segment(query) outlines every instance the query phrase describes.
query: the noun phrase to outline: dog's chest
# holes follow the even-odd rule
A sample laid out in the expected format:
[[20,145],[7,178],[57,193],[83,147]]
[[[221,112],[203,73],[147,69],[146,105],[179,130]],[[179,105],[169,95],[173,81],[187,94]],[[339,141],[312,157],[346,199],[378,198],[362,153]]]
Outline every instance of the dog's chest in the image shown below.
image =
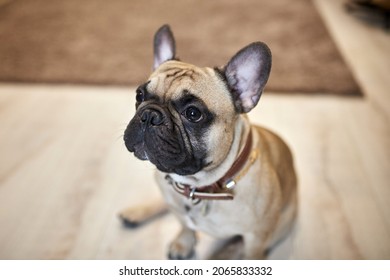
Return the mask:
[[201,201],[197,204],[193,204],[191,200],[185,198],[178,201],[176,201],[171,207],[180,219],[191,229],[204,232],[216,237],[223,238],[236,234],[236,230],[232,224],[229,218],[230,207],[226,205],[231,203],[226,201],[204,200]]
[[190,228],[197,231],[202,231],[216,237],[223,238],[234,235],[241,231],[239,228],[251,221],[247,218],[243,219],[243,217],[250,217],[252,211],[250,207],[244,207],[248,204],[242,202],[239,197],[236,197],[232,200],[210,200],[204,199],[198,202],[197,201],[193,201],[174,190],[172,186],[161,176],[157,176],[158,181],[164,198],[170,209],[182,222]]
[[189,200],[185,202],[184,203],[184,209],[183,214],[187,216],[190,222],[191,222],[195,225],[199,223],[199,219],[207,219],[207,216],[212,216],[212,212],[210,215],[210,211],[212,207],[212,201],[200,201],[199,204],[195,204],[191,201]]
[[194,230],[201,230],[206,231],[210,230],[215,227],[218,223],[216,219],[216,213],[212,211],[217,209],[215,203],[212,201],[205,200],[201,201],[197,204],[193,204],[191,200],[185,200],[180,203],[182,208],[181,211],[181,215],[188,227]]
[[199,230],[199,227],[203,225],[209,221],[213,219],[214,213],[212,213],[213,206],[213,202],[204,200],[197,203],[193,203],[190,199],[185,199],[187,198],[182,199],[174,199],[174,201],[168,199],[167,201],[172,211],[189,227],[194,230]]

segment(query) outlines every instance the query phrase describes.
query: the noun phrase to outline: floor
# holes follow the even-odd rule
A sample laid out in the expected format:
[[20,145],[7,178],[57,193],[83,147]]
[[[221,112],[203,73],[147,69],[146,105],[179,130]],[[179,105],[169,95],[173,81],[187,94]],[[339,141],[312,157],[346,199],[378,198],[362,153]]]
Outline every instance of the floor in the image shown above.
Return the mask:
[[[173,216],[169,214],[134,230],[124,228],[117,217],[119,210],[131,205],[141,205],[160,198],[159,192],[152,178],[153,166],[137,160],[127,153],[122,142],[123,131],[134,111],[134,88],[0,84],[0,259],[165,259],[167,246],[180,227]],[[283,95],[268,93],[264,94],[259,106],[249,115],[252,120],[277,132],[288,142],[294,153],[299,179],[299,218],[295,231],[270,254],[269,259],[390,259],[390,34],[344,13],[341,0],[315,0],[316,4],[342,53],[365,92],[365,98],[344,98],[320,95]],[[197,259],[218,258],[217,252],[223,247],[234,256],[235,249],[239,250],[239,243],[227,248],[222,243],[200,233]]]

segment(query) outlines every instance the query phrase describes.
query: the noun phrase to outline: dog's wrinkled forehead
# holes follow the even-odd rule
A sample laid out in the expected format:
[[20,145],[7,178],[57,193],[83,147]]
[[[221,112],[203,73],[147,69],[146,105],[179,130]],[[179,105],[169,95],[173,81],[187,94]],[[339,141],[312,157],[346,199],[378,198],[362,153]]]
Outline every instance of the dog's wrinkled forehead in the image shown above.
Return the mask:
[[202,68],[189,64],[173,60],[172,61],[168,61],[159,66],[152,74],[147,85],[147,91],[156,95],[164,102],[168,102],[174,100],[178,100],[184,96],[182,95],[190,94],[202,100],[207,106],[216,110],[220,109],[226,112],[226,110],[233,111],[234,109],[232,102],[231,97],[226,85],[213,68]]

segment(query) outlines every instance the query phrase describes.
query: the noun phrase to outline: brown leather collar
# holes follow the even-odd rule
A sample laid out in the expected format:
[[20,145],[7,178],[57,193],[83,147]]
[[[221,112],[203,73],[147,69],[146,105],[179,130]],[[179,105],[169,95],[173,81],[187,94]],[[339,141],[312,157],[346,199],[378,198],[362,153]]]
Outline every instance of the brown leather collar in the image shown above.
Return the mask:
[[[168,174],[166,178],[176,191],[181,194],[192,200],[194,204],[199,203],[201,199],[212,200],[231,200],[234,198],[232,190],[236,183],[235,181],[239,179],[233,176],[240,177],[246,174],[239,174],[240,170],[241,171],[247,172],[250,166],[258,156],[258,150],[252,150],[252,131],[250,128],[247,138],[246,143],[242,151],[235,161],[231,167],[224,176],[214,183],[210,185],[198,187],[191,186],[186,184],[182,184],[174,181]],[[243,169],[248,162],[248,158],[250,165]]]

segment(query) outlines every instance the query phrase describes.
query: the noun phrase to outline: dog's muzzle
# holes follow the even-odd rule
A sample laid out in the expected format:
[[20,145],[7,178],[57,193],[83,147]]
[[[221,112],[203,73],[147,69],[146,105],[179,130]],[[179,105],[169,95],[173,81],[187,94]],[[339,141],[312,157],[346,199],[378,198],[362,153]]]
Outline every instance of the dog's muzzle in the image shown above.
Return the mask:
[[160,171],[168,173],[176,173],[182,175],[194,174],[203,168],[203,157],[198,159],[193,156],[191,146],[187,145],[188,141],[178,125],[174,123],[173,118],[170,114],[168,109],[158,104],[150,103],[139,107],[134,117],[130,122],[125,132],[124,137],[125,144],[128,150],[134,153],[136,157],[142,160],[148,160],[155,165]]

